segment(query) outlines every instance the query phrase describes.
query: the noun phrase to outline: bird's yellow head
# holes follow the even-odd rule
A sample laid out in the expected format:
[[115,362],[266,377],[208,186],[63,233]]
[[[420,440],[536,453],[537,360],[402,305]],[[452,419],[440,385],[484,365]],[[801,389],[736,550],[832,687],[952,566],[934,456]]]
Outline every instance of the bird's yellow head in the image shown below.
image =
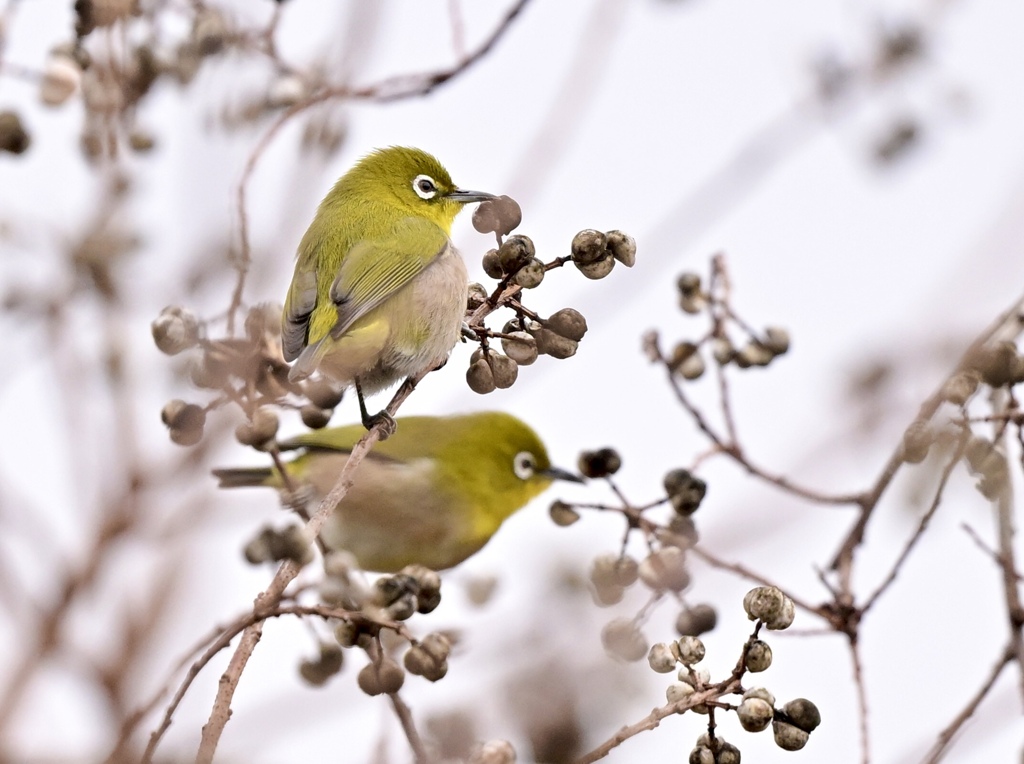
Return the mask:
[[532,429],[516,417],[500,412],[482,412],[446,419],[445,435],[437,442],[439,465],[450,491],[467,498],[478,509],[476,520],[481,530],[487,529],[489,537],[506,518],[541,493],[556,479],[579,481],[577,476],[552,466],[544,444]]
[[344,192],[376,204],[384,205],[410,216],[426,217],[448,233],[456,216],[465,204],[494,198],[493,194],[459,189],[453,182],[447,170],[435,157],[419,149],[404,147],[389,147],[374,151],[361,160],[344,176],[339,184],[345,184]]

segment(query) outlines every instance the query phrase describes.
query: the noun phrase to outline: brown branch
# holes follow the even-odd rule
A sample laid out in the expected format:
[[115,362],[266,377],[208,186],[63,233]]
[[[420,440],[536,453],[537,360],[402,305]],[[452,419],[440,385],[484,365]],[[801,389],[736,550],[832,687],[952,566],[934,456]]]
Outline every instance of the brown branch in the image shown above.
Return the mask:
[[783,588],[753,571],[738,563],[733,563],[722,560],[698,545],[694,545],[687,550],[695,554],[713,567],[731,572],[740,577],[763,586],[774,586],[784,592],[794,603],[798,607],[807,612],[830,620],[826,614],[822,612],[822,608],[811,604],[787,591]]
[[587,753],[575,760],[574,764],[591,764],[605,757],[613,750],[624,742],[640,733],[657,728],[665,717],[682,713],[698,705],[714,701],[721,697],[741,690],[741,682],[734,676],[726,681],[702,691],[697,692],[682,700],[653,709],[647,716],[631,725],[624,726],[608,739]]
[[[902,442],[892,452],[875,483],[861,498],[861,514],[833,557],[829,568],[839,573],[840,585],[844,592],[851,591],[852,565],[855,551],[862,541],[868,523],[880,499],[903,463]],[[945,399],[944,392],[945,385],[961,370],[970,366],[970,360],[982,346],[997,336],[1008,332],[1019,333],[1022,327],[1020,315],[1024,305],[1024,296],[1021,296],[993,322],[980,333],[964,352],[956,366],[946,377],[931,396],[921,406],[914,422],[928,422]]]
[[848,641],[851,656],[855,685],[857,692],[858,711],[861,757],[862,764],[870,764],[870,757],[869,715],[867,694],[863,671],[863,667],[857,638],[854,634]]
[[714,444],[717,451],[729,457],[751,475],[777,487],[786,492],[812,502],[828,505],[848,505],[859,504],[863,498],[860,494],[828,494],[796,484],[784,476],[773,474],[754,464],[744,453],[738,443],[729,443],[715,431],[707,421],[702,412],[688,399],[675,375],[668,367],[667,360],[662,356],[658,360],[665,366],[669,383],[680,404],[694,420],[698,427]]
[[390,700],[412,750],[416,764],[429,764],[431,759],[415,726],[410,709],[397,692],[387,694]]
[[940,506],[945,489],[952,472],[962,457],[968,440],[969,432],[965,430],[961,433],[957,449],[943,469],[931,505],[921,518],[917,528],[909,539],[886,578],[868,598],[865,603],[860,609],[862,613],[867,612],[895,580],[899,571],[909,556],[916,543],[921,539],[930,521]]
[[1015,530],[1013,519],[1013,494],[1009,478],[1005,487],[996,502],[997,533],[999,553],[998,558],[1002,575],[1004,595],[1010,630],[1010,645],[1018,666],[1018,679],[1021,694],[1024,698],[1024,607],[1022,607],[1015,564],[1014,540]]
[[[197,762],[211,763],[221,735],[231,713],[230,704],[242,673],[262,633],[262,619],[247,627],[227,669],[221,678],[209,720],[203,728],[201,741],[197,754]],[[312,539],[317,536],[330,515],[352,486],[355,470],[380,438],[385,423],[379,422],[367,432],[353,448],[333,487],[320,503],[306,526],[307,532]],[[276,607],[286,588],[299,573],[301,566],[291,561],[282,564],[269,587],[255,598],[254,613],[261,614]],[[422,373],[408,379],[399,389],[385,410],[392,416],[426,373]]]
[[[724,332],[724,323],[723,308],[726,315],[731,314],[730,300],[731,296],[731,285],[724,256],[720,253],[713,256],[709,291],[713,297],[710,311],[713,323],[712,332],[715,337],[722,336]],[[719,401],[729,443],[736,444],[740,441],[733,411],[727,376],[724,365],[716,363],[716,374],[719,390]],[[722,294],[721,299],[717,298],[716,294],[720,289]]]
[[[353,611],[322,605],[285,605],[258,612],[254,610],[239,617],[227,626],[215,628],[213,636],[203,640],[189,655],[194,655],[204,644],[209,643],[209,647],[192,663],[165,711],[160,725],[151,735],[149,743],[141,761],[145,764],[152,761],[156,746],[171,724],[174,713],[190,687],[206,665],[240,633],[258,623],[262,623],[269,619],[288,615],[313,616],[324,618],[348,618],[390,629],[409,639],[413,638],[404,623],[370,618],[363,612]],[[106,761],[112,763],[124,760],[129,739],[139,721],[150,713],[169,688],[165,684],[152,700],[133,714],[122,728],[118,742]],[[186,657],[175,669],[175,674],[188,661]]]
[[964,724],[972,717],[980,704],[992,688],[999,677],[1003,669],[1016,659],[1012,645],[1008,644],[980,688],[970,699],[962,711],[941,731],[935,744],[922,761],[922,764],[935,764],[941,760],[955,737]]
[[[1005,564],[998,551],[991,548],[969,524],[965,523],[961,523],[961,527],[978,548],[988,556],[1000,566]],[[1015,578],[1018,582],[1024,580],[1024,577],[1018,572],[1014,571]]]

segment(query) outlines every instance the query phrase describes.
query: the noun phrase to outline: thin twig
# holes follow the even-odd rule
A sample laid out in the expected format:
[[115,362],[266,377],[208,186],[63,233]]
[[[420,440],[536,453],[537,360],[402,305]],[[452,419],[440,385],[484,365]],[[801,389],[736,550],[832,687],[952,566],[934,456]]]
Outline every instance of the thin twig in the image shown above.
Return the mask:
[[957,449],[943,469],[931,505],[921,518],[917,528],[908,540],[904,548],[891,569],[887,577],[867,599],[864,605],[860,608],[862,613],[867,612],[895,580],[900,570],[916,544],[922,537],[930,521],[940,506],[945,489],[952,472],[961,459],[968,440],[969,432],[965,430],[960,437]]
[[647,716],[631,725],[624,726],[608,739],[576,760],[574,764],[591,764],[605,757],[614,749],[624,742],[640,733],[657,728],[665,717],[682,713],[698,705],[714,701],[723,696],[737,692],[741,689],[741,683],[737,678],[733,677],[725,682],[697,692],[682,700],[653,709]]
[[787,591],[781,587],[739,563],[733,563],[725,561],[717,557],[699,545],[694,545],[687,550],[696,555],[715,568],[729,571],[744,579],[763,586],[774,586],[785,592],[786,596],[793,601],[796,606],[809,613],[827,618],[822,612],[821,607],[813,605]]
[[858,505],[862,498],[860,494],[827,494],[796,484],[784,476],[773,474],[754,464],[744,453],[737,444],[729,444],[712,428],[700,410],[693,405],[684,392],[681,384],[665,363],[669,383],[678,401],[694,420],[698,427],[716,446],[719,452],[728,456],[750,474],[791,494],[812,502],[828,505]]
[[[903,451],[901,442],[893,451],[875,483],[862,497],[860,516],[840,545],[831,562],[830,568],[838,572],[842,591],[848,592],[852,590],[852,563],[855,550],[862,542],[867,525],[881,497],[892,481],[903,462]],[[980,333],[964,352],[956,366],[946,377],[931,396],[922,403],[914,422],[928,422],[945,399],[944,390],[946,385],[957,373],[970,366],[970,361],[983,346],[997,336],[1009,333],[1018,334],[1022,327],[1020,316],[1024,305],[1024,294]]]
[[397,692],[388,695],[397,716],[412,750],[416,764],[428,764],[431,760],[415,726],[410,709]]
[[867,693],[858,641],[857,637],[853,634],[848,641],[850,652],[857,695],[861,758],[862,764],[870,764],[870,757],[869,715]]
[[[998,551],[990,547],[972,527],[966,523],[961,523],[961,527],[978,548],[988,556],[1000,566],[1005,565]],[[1018,583],[1024,579],[1020,572],[1015,571],[1014,575]]]
[[943,758],[953,740],[962,727],[973,715],[980,704],[992,688],[1005,667],[1015,660],[1015,655],[1012,645],[1008,644],[1004,649],[1002,654],[979,689],[970,699],[962,711],[940,733],[935,744],[922,761],[922,764],[935,764]]
[[[226,671],[221,678],[209,721],[204,725],[196,761],[205,764],[211,763],[223,730],[230,716],[230,704],[242,673],[262,633],[262,619],[247,627]],[[335,508],[352,486],[355,470],[380,438],[385,423],[379,422],[367,432],[353,448],[333,487],[323,499],[306,525],[306,530],[310,537],[316,537]],[[289,583],[299,574],[300,566],[292,561],[282,563],[270,586],[255,599],[254,613],[259,614],[276,607]],[[407,380],[399,389],[385,410],[392,416],[414,389],[425,372]]]

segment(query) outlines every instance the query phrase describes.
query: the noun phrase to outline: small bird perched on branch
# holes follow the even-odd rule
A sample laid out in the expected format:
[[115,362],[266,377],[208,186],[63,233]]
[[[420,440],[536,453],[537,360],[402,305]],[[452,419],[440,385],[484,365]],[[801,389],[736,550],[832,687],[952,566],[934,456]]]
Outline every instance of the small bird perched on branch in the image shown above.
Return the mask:
[[[353,486],[335,509],[320,535],[327,548],[350,551],[364,569],[389,573],[417,563],[436,570],[452,567],[481,549],[506,519],[558,479],[581,482],[575,474],[551,466],[545,446],[533,430],[519,419],[503,412],[485,412],[444,417],[416,416],[399,418],[397,432],[388,440],[378,443],[355,472]],[[282,450],[302,450],[301,454],[285,466],[291,482],[312,487],[317,503],[331,490],[354,445],[365,433],[359,424],[311,431],[278,444]],[[284,490],[284,481],[276,469],[268,468],[214,469],[221,487],[266,486]]]
[[368,154],[340,178],[322,201],[299,246],[293,278],[286,298],[282,320],[284,359],[295,362],[289,377],[298,381],[318,370],[344,387],[356,386],[364,427],[377,420],[367,414],[363,397],[390,386],[401,379],[442,365],[459,337],[466,306],[468,276],[464,262],[450,240],[451,225],[465,204],[494,198],[492,194],[458,189],[439,160],[417,148],[390,147]]

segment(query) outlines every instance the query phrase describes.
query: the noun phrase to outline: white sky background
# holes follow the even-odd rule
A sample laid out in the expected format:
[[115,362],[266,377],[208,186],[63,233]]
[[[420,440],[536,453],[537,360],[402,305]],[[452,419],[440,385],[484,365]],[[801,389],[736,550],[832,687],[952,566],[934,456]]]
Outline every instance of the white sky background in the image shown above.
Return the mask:
[[[500,408],[519,414],[542,434],[556,463],[572,466],[579,449],[613,444],[623,453],[622,489],[638,502],[656,498],[664,471],[691,462],[705,445],[658,372],[640,354],[640,334],[657,327],[667,344],[702,333],[706,324],[676,309],[675,277],[685,268],[706,272],[711,253],[727,253],[739,313],[754,325],[781,324],[793,333],[793,350],[769,368],[732,375],[741,441],[757,462],[828,492],[859,490],[873,479],[909,421],[973,335],[1017,298],[1024,283],[1024,97],[1024,5],[1010,0],[916,2],[669,0],[565,2],[534,0],[489,57],[427,98],[344,108],[348,140],[327,163],[297,158],[298,124],[283,129],[258,166],[250,192],[254,268],[246,299],[280,301],[290,277],[294,247],[331,182],[370,148],[414,144],[439,156],[462,187],[512,194],[525,210],[522,227],[546,260],[563,254],[580,228],[623,229],[638,239],[637,266],[591,283],[570,267],[552,273],[526,303],[544,315],[569,305],[585,313],[591,329],[573,360],[539,359],[511,390],[478,397],[462,381],[470,349],[457,347],[447,368],[429,377],[402,410],[406,414]],[[529,750],[504,706],[504,677],[553,660],[587,675],[582,703],[588,748],[662,703],[666,677],[602,657],[597,637],[601,623],[640,607],[639,592],[607,611],[559,593],[560,570],[583,576],[594,554],[618,549],[621,521],[588,515],[571,529],[555,528],[544,512],[550,499],[606,500],[602,485],[553,489],[510,521],[484,551],[446,576],[445,604],[415,629],[457,626],[467,635],[446,679],[434,686],[410,676],[403,691],[421,722],[432,711],[483,706],[480,737],[508,737],[526,762]],[[225,308],[229,283],[187,299],[181,273],[212,243],[237,238],[234,192],[242,167],[263,129],[227,132],[216,125],[224,104],[263,86],[268,68],[212,62],[188,90],[161,83],[139,115],[159,140],[155,153],[131,160],[144,245],[131,264],[134,310],[125,325],[145,397],[137,402],[143,448],[155,461],[175,454],[157,415],[165,399],[200,396],[171,374],[176,365],[150,348],[149,322],[165,304],[183,302],[209,316]],[[958,526],[965,521],[992,542],[991,512],[958,468],[946,504],[895,586],[862,630],[875,762],[915,762],[981,683],[1006,638],[998,570]],[[408,757],[389,708],[355,690],[356,660],[323,691],[301,685],[294,666],[314,648],[301,624],[272,623],[242,681],[220,750],[223,761],[368,761],[384,730],[393,762]],[[95,186],[75,147],[80,105],[44,111],[27,82],[0,77],[0,108],[18,107],[35,136],[23,158],[0,157],[0,222],[15,223],[15,241],[0,239],[2,283],[38,283],[63,269],[51,231],[69,239],[91,212]],[[705,545],[816,602],[826,597],[813,572],[827,564],[854,513],[808,505],[748,480],[722,460],[707,464],[708,498],[696,517]],[[80,558],[85,518],[70,512],[100,479],[75,474],[64,448],[52,449],[63,428],[49,403],[52,369],[33,355],[34,336],[0,314],[8,365],[0,380],[0,478],[6,505],[21,494],[45,507],[54,560]],[[138,691],[148,697],[176,658],[201,635],[246,608],[272,571],[245,567],[237,550],[263,521],[279,518],[272,493],[215,497],[209,532],[191,549],[181,608]],[[720,730],[751,762],[857,761],[857,718],[849,661],[839,637],[769,636],[776,662],[762,678],[779,700],[805,696],[818,704],[825,721],[802,753],[784,753],[725,714]],[[869,58],[882,24],[919,20],[928,26],[925,58],[888,83],[876,83],[829,115],[812,108],[762,154],[764,170],[742,161],[738,174],[722,175],[739,152],[812,92],[810,62],[827,51],[852,62]],[[108,751],[110,730],[71,667],[61,665],[40,675],[15,729],[17,751],[51,760],[88,760]],[[447,3],[405,1],[354,14],[377,27],[352,54],[354,83],[449,66],[455,58]],[[1005,761],[1020,752],[1022,734],[1017,668],[998,683],[948,761]],[[748,629],[740,603],[748,584],[695,564],[690,602],[714,602],[720,625],[706,640],[713,677],[731,670]],[[336,50],[351,12],[347,5],[291,0],[279,35],[284,58],[301,63]],[[870,592],[913,528],[910,498],[921,475],[912,471],[894,484],[872,525],[859,563],[863,589]],[[86,652],[103,652],[101,614],[146,596],[155,550],[136,544],[111,564],[106,597],[75,617]],[[34,67],[70,27],[69,3],[29,0],[21,5],[4,60]],[[628,741],[607,761],[674,761],[686,756],[703,720],[687,715]],[[166,754],[192,756],[227,653],[195,683],[164,744]],[[923,141],[890,167],[872,162],[872,143],[895,117],[920,117]],[[847,394],[853,379],[880,359],[897,364],[876,424],[859,427],[872,408]],[[51,598],[45,564],[13,535],[1,542],[33,595]],[[472,50],[502,15],[507,3],[461,2],[466,47]],[[485,610],[469,609],[459,587],[477,574],[502,576],[498,594]],[[475,278],[489,238],[474,233],[465,214],[454,234]],[[664,602],[644,630],[652,641],[672,638],[673,606]],[[0,651],[15,656],[25,650],[23,625],[0,620]],[[220,464],[259,459],[228,441],[219,452]],[[102,424],[81,431],[87,449],[106,449]],[[693,387],[709,411],[715,398],[711,377]],[[354,419],[354,403],[345,402],[336,421]],[[186,491],[210,495],[212,479]],[[271,3],[242,4],[255,17]],[[797,628],[819,626],[801,614]]]

